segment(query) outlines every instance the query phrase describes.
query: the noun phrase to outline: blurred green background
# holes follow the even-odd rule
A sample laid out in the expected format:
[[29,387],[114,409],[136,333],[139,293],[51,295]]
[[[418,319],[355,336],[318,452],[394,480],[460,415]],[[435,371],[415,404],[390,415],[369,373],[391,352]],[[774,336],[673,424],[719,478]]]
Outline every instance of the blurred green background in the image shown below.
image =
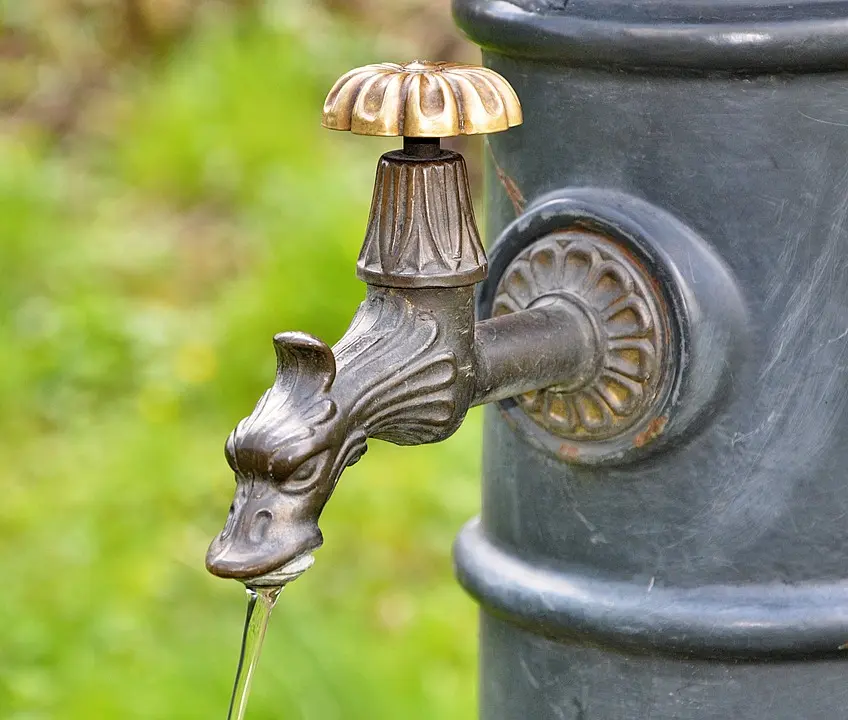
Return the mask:
[[[225,718],[245,607],[243,587],[208,576],[202,564],[206,546],[223,523],[234,486],[221,453],[225,437],[273,378],[272,334],[283,329],[302,329],[335,343],[365,290],[354,276],[377,156],[395,144],[320,129],[322,99],[336,77],[355,65],[387,59],[478,59],[452,27],[448,0],[227,0],[5,0],[0,7],[0,441],[4,458],[0,527],[4,592],[0,606],[0,718],[7,720],[123,718]],[[457,528],[478,509],[479,415],[473,412],[460,433],[443,445],[409,449],[372,441],[368,456],[345,475],[321,522],[326,541],[313,569],[283,593],[272,623],[247,715],[249,719],[470,718],[475,708],[476,609],[451,578],[450,545]]]

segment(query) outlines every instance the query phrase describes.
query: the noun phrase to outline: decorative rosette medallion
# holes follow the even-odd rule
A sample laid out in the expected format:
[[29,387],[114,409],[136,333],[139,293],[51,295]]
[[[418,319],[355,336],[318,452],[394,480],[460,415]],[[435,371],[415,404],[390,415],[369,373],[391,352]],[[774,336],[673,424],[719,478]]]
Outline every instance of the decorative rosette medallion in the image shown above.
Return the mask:
[[[557,436],[575,443],[575,452],[581,441],[610,439],[625,433],[647,417],[661,395],[669,375],[665,370],[667,333],[663,300],[656,293],[647,272],[619,245],[601,234],[580,229],[552,233],[525,249],[509,265],[498,286],[493,307],[493,317],[553,302],[569,302],[578,305],[589,318],[595,330],[599,349],[594,374],[577,386],[548,388],[516,397],[517,404],[538,424]],[[638,434],[633,442],[639,444]]]
[[434,138],[499,132],[520,124],[522,120],[521,107],[515,91],[503,77],[491,69],[457,63],[416,61],[404,64],[382,63],[365,66],[349,71],[336,82],[326,99],[323,112],[323,125],[329,129],[350,131],[356,134],[379,136],[429,137]]

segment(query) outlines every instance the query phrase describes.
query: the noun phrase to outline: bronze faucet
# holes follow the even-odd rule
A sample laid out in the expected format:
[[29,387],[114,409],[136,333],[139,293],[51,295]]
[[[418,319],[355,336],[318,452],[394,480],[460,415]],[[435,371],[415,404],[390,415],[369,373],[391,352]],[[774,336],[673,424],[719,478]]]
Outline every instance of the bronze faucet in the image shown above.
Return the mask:
[[[291,574],[323,542],[318,520],[343,470],[363,457],[369,437],[409,446],[440,441],[457,431],[469,407],[519,396],[526,410],[557,418],[577,440],[604,436],[612,422],[618,432],[641,419],[668,388],[667,368],[661,356],[664,328],[649,284],[630,260],[616,255],[590,227],[568,228],[518,257],[500,285],[491,320],[476,321],[474,287],[487,276],[487,260],[476,226],[463,156],[440,148],[440,137],[504,131],[523,122],[519,100],[507,81],[491,69],[457,64],[416,62],[403,65],[385,63],[358,68],[341,77],[326,98],[323,126],[366,135],[403,136],[403,148],[380,157],[366,235],[357,266],[358,277],[367,283],[367,293],[346,333],[333,348],[303,332],[284,332],[273,338],[278,363],[274,384],[227,439],[226,456],[238,484],[226,524],[209,548],[206,567],[215,575],[259,582]],[[617,338],[616,321],[630,323]]]

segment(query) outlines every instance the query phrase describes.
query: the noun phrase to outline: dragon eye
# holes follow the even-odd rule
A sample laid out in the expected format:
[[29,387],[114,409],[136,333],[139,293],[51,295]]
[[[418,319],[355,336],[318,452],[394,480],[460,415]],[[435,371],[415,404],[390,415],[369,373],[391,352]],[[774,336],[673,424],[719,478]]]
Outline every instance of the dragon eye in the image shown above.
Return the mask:
[[318,458],[312,457],[304,462],[287,477],[282,486],[287,490],[303,490],[308,488],[312,483],[312,479],[318,465]]

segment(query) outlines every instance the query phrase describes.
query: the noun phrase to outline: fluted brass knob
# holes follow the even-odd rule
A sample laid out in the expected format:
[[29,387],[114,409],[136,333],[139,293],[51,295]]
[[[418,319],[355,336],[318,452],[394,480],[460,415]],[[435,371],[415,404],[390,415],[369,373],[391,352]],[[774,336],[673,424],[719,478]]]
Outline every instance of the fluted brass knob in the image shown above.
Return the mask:
[[322,125],[330,129],[351,131],[356,134],[378,136],[402,136],[410,138],[434,138],[499,132],[520,124],[522,120],[522,110],[517,95],[507,80],[491,69],[456,63],[414,61],[406,64],[383,63],[364,66],[350,71],[337,81],[328,95],[324,105]]

